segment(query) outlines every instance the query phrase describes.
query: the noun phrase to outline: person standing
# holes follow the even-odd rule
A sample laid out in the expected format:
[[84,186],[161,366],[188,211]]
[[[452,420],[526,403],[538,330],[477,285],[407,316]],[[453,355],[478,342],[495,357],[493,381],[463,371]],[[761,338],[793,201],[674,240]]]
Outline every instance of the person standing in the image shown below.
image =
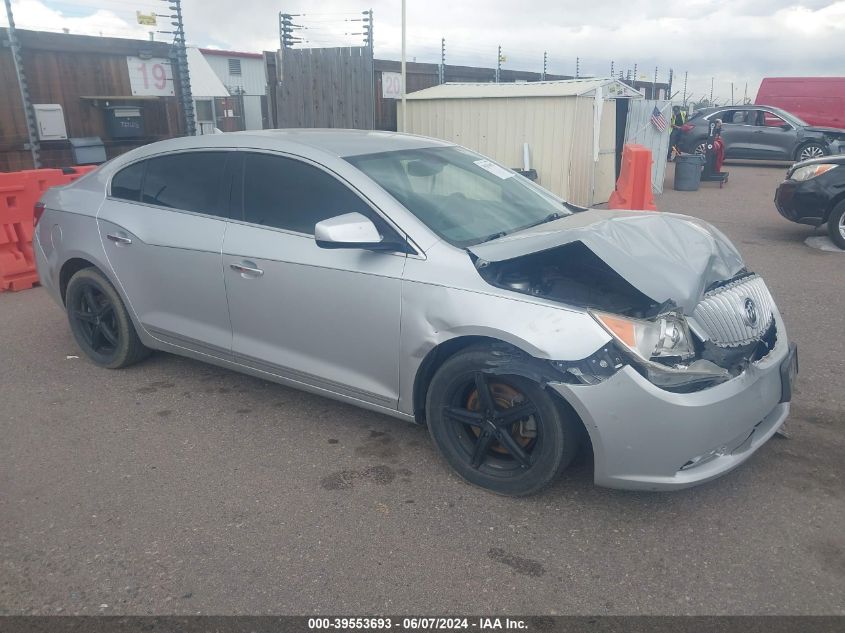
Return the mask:
[[675,105],[672,109],[670,139],[667,159],[672,160],[674,151],[681,134],[681,128],[686,122],[686,112],[681,109],[680,106]]

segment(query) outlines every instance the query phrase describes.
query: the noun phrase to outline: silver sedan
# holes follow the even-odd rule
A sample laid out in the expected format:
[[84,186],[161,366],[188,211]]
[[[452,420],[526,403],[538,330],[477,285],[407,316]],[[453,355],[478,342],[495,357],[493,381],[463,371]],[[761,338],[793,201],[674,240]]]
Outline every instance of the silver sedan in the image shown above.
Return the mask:
[[518,174],[464,148],[432,139],[388,133],[335,130],[277,130],[174,139],[142,147],[113,160],[68,186],[49,190],[36,209],[35,249],[41,282],[65,310],[76,342],[92,361],[106,368],[122,368],[158,350],[203,360],[427,426],[443,458],[467,481],[502,494],[525,495],[547,486],[581,450],[592,454],[596,484],[629,489],[677,489],[712,479],[739,465],[777,431],[787,416],[797,365],[796,352],[764,281],[746,268],[734,246],[716,229],[696,219],[673,214],[583,209],[562,201]]

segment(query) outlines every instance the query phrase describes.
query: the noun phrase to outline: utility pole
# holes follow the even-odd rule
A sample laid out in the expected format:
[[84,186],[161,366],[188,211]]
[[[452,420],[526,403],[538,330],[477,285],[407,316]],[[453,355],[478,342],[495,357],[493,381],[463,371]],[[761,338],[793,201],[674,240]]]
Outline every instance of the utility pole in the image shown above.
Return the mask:
[[502,57],[502,48],[500,44],[498,47],[497,59],[497,63],[495,75],[495,83],[500,83],[500,73]]
[[34,169],[40,169],[42,166],[40,158],[40,146],[37,131],[35,117],[24,72],[20,46],[17,36],[11,4],[11,0],[5,0],[6,11],[8,20],[8,33],[11,51],[27,128],[28,144],[32,159]]
[[548,59],[547,51],[544,51],[543,58],[543,70],[541,76],[541,81],[545,81],[546,80],[547,68],[547,57]]
[[714,77],[711,77],[711,89],[710,94],[709,105],[711,106],[713,105],[713,101],[714,81]]
[[279,13],[280,48],[284,49],[287,48],[291,48],[294,44],[293,30],[294,26],[291,14]]
[[670,68],[669,71],[668,81],[667,100],[671,100],[672,96],[672,90],[673,78],[674,74],[672,68]]
[[611,60],[610,65],[610,77],[613,78],[614,76],[614,62],[615,61]]
[[685,71],[684,78],[683,99],[683,103],[685,107],[687,104],[687,89],[688,75],[688,71]]
[[636,89],[636,85],[638,78],[638,67],[636,63],[635,63],[633,67],[633,78],[634,86]]
[[401,128],[399,131],[403,132],[407,130],[406,123],[406,0],[402,0],[401,5],[401,97],[402,115]]
[[731,104],[732,106],[735,105],[734,96],[734,82],[731,82]]
[[653,100],[656,100],[658,96],[657,93],[657,85],[658,71],[658,67],[655,67],[654,80],[653,82],[652,97]]
[[[371,65],[373,62],[374,55],[373,20],[373,10],[371,9],[363,12],[363,31],[365,38],[365,45],[368,49]],[[371,116],[372,128],[375,129],[376,122],[375,105],[375,71],[371,66],[370,79],[370,95],[374,98]]]
[[181,105],[186,135],[192,136],[196,135],[196,124],[187,58],[186,43],[182,13],[181,0],[162,0],[169,3],[169,8],[172,13],[171,17],[174,30],[162,32],[172,34],[174,38],[170,53],[172,64],[177,68],[179,79],[179,98]]
[[580,77],[580,58],[576,56],[576,66],[575,77],[578,78]]
[[373,50],[373,13],[372,8],[363,12],[364,16],[363,19],[363,30],[365,47],[366,45],[372,54]]
[[445,84],[445,38],[441,38],[441,59],[438,71],[439,78],[439,84]]

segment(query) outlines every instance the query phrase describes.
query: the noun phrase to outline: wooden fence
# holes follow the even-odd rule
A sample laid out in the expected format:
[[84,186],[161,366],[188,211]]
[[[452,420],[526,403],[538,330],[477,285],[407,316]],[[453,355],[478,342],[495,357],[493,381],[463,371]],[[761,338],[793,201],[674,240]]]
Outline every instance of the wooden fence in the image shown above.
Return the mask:
[[344,48],[284,49],[281,53],[281,68],[274,69],[278,79],[275,91],[275,126],[279,128],[300,127],[319,127],[372,129],[374,112],[373,65],[371,50],[365,46]]

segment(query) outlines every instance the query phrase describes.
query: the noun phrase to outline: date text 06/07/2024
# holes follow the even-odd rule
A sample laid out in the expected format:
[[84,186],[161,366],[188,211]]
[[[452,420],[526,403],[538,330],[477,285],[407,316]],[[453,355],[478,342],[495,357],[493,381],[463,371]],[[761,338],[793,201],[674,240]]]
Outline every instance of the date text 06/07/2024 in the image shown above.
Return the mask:
[[475,618],[459,617],[404,617],[400,618],[382,617],[320,617],[308,619],[308,630],[389,630],[393,628],[407,630],[510,630],[527,630],[529,625],[523,620],[519,619],[492,617],[479,617]]

